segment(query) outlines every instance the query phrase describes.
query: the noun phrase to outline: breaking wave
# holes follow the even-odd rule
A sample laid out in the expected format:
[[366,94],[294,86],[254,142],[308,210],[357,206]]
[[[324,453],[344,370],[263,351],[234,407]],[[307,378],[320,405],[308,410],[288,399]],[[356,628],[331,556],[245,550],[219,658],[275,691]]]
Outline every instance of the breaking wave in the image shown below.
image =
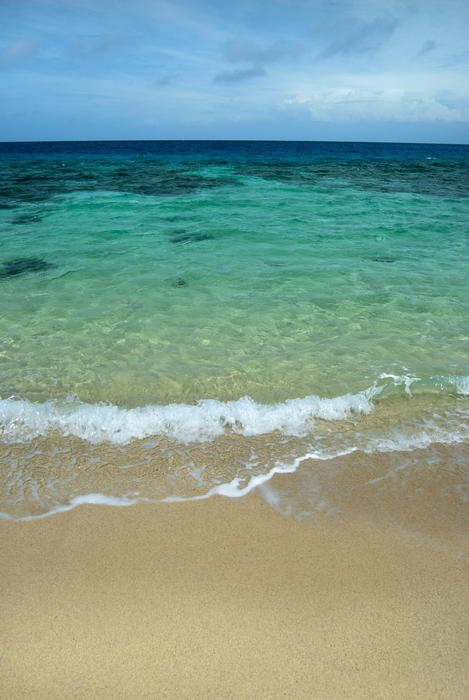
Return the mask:
[[226,402],[209,399],[200,400],[194,405],[183,404],[151,405],[128,409],[105,403],[87,404],[75,398],[37,403],[13,397],[0,400],[0,436],[4,442],[22,442],[57,432],[64,436],[73,436],[95,444],[105,442],[120,445],[154,436],[164,437],[183,443],[211,441],[228,430],[247,437],[261,435],[277,431],[287,436],[304,436],[314,431],[316,420],[339,421],[349,419],[353,416],[368,415],[374,410],[375,402],[400,395],[411,398],[415,395],[469,396],[469,376],[420,378],[382,374],[371,386],[360,392],[346,394],[332,398],[323,398],[315,395],[291,399],[275,404],[261,404],[248,397]]

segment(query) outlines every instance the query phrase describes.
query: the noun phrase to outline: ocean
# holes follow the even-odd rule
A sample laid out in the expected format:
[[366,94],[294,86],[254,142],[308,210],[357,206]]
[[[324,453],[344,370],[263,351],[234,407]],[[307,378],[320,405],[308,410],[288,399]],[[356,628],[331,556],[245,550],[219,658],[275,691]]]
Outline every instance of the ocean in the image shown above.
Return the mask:
[[[350,459],[368,463],[365,487],[376,480],[392,481],[404,469],[417,493],[416,473],[452,474],[445,487],[462,502],[467,499],[469,478],[469,146],[371,143],[210,141],[0,143],[0,513],[13,520],[46,515],[86,502],[125,505],[141,500],[160,501],[205,498],[216,493],[237,498],[258,487],[272,506],[299,515],[327,508],[338,466]],[[268,485],[275,473],[302,471],[299,502],[283,503]],[[318,475],[328,483],[328,498],[319,492]]]

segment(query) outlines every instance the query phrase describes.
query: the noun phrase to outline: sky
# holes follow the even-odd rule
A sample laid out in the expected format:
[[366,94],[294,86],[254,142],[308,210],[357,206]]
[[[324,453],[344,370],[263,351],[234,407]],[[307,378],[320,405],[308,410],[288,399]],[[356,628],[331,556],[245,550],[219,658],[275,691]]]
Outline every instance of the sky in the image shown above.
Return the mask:
[[116,139],[261,139],[469,143],[469,2],[465,0],[113,0],[0,0],[0,141]]

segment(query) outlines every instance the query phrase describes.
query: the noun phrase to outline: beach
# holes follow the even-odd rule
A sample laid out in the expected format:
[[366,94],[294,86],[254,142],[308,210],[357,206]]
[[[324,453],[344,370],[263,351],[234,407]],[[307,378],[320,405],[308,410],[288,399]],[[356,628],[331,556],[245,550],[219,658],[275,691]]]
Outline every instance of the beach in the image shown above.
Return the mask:
[[0,697],[13,698],[297,698],[463,698],[468,696],[469,303],[468,268],[469,145],[265,141],[85,141],[0,144],[0,294],[0,444],[1,616]]
[[[469,618],[468,561],[463,539],[455,537],[455,526],[446,530],[443,510],[450,514],[452,503],[435,493],[419,522],[420,536],[381,523],[364,511],[340,515],[322,514],[300,520],[277,513],[255,492],[242,499],[216,497],[196,502],[152,504],[146,503],[120,508],[86,505],[38,520],[1,523],[1,696],[11,698],[116,697],[221,698],[275,697],[366,698],[465,698],[468,691]],[[273,477],[273,485],[281,493],[297,489],[297,474]],[[464,530],[468,524],[461,518],[458,525]]]

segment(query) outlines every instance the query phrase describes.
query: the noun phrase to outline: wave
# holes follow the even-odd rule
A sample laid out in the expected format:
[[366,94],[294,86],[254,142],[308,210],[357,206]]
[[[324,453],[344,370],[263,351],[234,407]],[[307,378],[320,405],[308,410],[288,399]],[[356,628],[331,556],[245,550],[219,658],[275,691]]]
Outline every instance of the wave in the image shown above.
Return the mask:
[[[258,487],[265,487],[276,474],[288,474],[294,473],[302,462],[311,459],[325,459],[313,454],[306,454],[288,463],[278,463],[266,472],[251,475],[246,484],[242,485],[240,477],[234,477],[231,481],[217,484],[206,491],[196,495],[186,495],[182,496],[174,495],[161,498],[151,498],[140,495],[135,497],[123,496],[114,496],[106,494],[90,492],[70,498],[67,503],[50,506],[45,512],[33,515],[14,516],[6,512],[0,512],[0,518],[8,520],[35,520],[71,510],[80,505],[131,506],[141,502],[177,503],[206,500],[216,495],[228,498],[242,498]],[[343,456],[350,453],[346,451],[335,456]]]
[[0,434],[3,438],[2,475],[0,486],[0,517],[16,520],[40,517],[68,510],[85,503],[115,506],[133,505],[139,501],[170,502],[205,499],[215,495],[238,499],[259,487],[268,493],[273,475],[295,472],[306,459],[306,470],[312,474],[335,472],[339,458],[356,455],[357,463],[366,455],[380,454],[374,479],[381,478],[380,464],[391,464],[387,455],[396,454],[392,469],[409,462],[403,455],[431,449],[423,458],[432,463],[442,444],[454,451],[458,465],[460,450],[469,449],[469,376],[423,378],[382,374],[366,390],[330,398],[314,396],[291,399],[275,404],[261,404],[248,397],[233,401],[203,400],[194,405],[178,404],[127,409],[110,404],[87,405],[74,398],[36,403],[12,397],[0,401]]
[[314,395],[291,399],[275,404],[261,404],[248,397],[226,402],[210,399],[200,400],[194,405],[183,404],[153,405],[128,409],[105,403],[87,404],[76,398],[38,403],[14,397],[0,399],[0,435],[4,442],[22,442],[53,433],[80,438],[94,444],[107,442],[118,445],[155,436],[168,438],[183,443],[211,441],[229,431],[248,437],[262,435],[277,431],[287,436],[303,437],[314,431],[317,420],[332,422],[347,420],[372,413],[378,401],[399,397],[410,398],[423,395],[454,397],[469,397],[469,376],[432,377],[424,379],[405,375],[381,374],[371,386],[362,391],[329,398]]

